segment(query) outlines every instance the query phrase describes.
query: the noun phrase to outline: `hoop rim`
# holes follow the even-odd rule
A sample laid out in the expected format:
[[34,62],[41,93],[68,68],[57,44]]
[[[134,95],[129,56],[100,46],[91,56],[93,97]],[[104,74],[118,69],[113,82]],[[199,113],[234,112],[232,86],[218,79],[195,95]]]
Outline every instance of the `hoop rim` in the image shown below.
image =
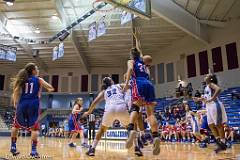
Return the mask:
[[96,3],[100,2],[104,2],[104,0],[95,0],[92,4],[93,9],[97,12],[104,12],[102,13],[110,12],[116,9],[116,7],[115,7],[108,9],[103,10],[99,9],[98,10],[95,6]]

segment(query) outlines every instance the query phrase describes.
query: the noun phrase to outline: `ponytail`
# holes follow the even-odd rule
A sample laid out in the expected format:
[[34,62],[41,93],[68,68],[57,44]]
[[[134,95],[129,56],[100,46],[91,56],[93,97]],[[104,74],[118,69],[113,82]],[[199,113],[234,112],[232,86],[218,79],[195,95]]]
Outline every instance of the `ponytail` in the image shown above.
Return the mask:
[[101,88],[102,90],[106,90],[108,87],[112,85],[112,79],[109,77],[105,77],[102,81],[103,84]]
[[32,75],[32,71],[35,70],[36,65],[33,63],[28,63],[24,68],[20,70],[16,76],[17,77],[12,78],[11,86],[14,91],[17,88],[23,88],[25,84],[25,83],[30,76]]
[[215,84],[218,85],[218,80],[216,75],[214,74],[215,75],[210,75],[210,82]]

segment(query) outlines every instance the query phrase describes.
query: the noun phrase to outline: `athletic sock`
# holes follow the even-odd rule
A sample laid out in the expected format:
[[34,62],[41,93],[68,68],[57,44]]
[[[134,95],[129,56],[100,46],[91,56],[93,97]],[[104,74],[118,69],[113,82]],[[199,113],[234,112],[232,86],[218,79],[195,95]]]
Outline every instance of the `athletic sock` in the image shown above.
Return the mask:
[[131,122],[128,126],[128,131],[134,130],[134,124],[132,123]]
[[12,137],[11,140],[11,148],[15,148],[16,150],[16,145],[17,137]]
[[36,140],[32,140],[32,152],[36,152],[37,150],[37,145],[38,141]]
[[96,141],[96,137],[93,142],[92,148],[96,148],[99,141],[97,139]]

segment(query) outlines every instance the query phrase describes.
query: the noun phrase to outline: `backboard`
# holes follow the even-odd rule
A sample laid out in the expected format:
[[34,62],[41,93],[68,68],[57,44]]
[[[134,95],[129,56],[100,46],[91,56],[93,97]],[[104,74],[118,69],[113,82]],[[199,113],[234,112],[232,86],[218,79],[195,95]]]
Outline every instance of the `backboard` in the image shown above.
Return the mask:
[[103,0],[106,2],[118,8],[122,8],[122,9],[132,13],[136,15],[146,19],[150,19],[151,17],[151,0]]

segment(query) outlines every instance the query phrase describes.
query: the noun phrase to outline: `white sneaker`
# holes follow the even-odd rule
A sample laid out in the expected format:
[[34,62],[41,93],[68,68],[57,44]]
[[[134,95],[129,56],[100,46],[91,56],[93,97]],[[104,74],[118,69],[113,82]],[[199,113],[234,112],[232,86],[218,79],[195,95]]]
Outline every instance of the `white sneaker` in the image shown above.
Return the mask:
[[153,155],[159,155],[160,153],[160,140],[157,136],[155,139],[154,137],[153,144]]
[[129,149],[133,146],[133,143],[136,138],[137,132],[134,130],[132,130],[132,132],[131,130],[128,138],[126,142],[126,148]]

